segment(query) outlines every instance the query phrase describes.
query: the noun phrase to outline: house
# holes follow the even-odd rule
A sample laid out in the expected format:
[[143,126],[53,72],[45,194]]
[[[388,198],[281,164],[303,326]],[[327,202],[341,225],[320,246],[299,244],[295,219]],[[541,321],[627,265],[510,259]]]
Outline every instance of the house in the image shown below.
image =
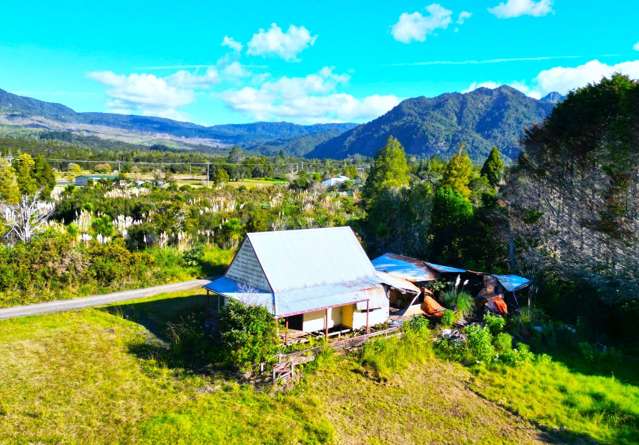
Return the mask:
[[95,175],[83,175],[75,177],[74,181],[76,186],[86,186],[90,182],[111,181],[117,179],[117,176],[111,175],[93,174]]
[[330,329],[361,329],[386,322],[389,317],[389,307],[382,277],[379,276],[350,227],[248,233],[225,275],[204,287],[225,300],[234,299],[246,304],[262,305],[277,319],[282,319],[288,328],[306,332],[323,331],[327,336]]
[[346,176],[341,175],[339,176],[326,179],[321,182],[321,186],[325,188],[329,188],[333,187],[338,186],[350,180],[350,178]]

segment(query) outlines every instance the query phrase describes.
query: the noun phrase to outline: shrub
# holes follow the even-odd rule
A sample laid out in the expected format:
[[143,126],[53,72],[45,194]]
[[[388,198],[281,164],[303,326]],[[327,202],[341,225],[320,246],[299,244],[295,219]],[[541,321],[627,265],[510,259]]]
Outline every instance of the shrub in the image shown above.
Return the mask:
[[523,343],[519,343],[516,347],[504,352],[500,357],[500,361],[506,364],[511,365],[517,365],[521,363],[528,362],[532,361],[535,357],[533,353],[529,349],[528,345]]
[[272,364],[278,351],[279,344],[276,332],[276,322],[272,315],[262,306],[246,305],[230,299],[225,305],[220,315],[220,331],[222,343],[228,364],[234,368],[243,372],[254,372],[258,371],[262,363]]
[[498,353],[502,354],[508,351],[512,350],[512,336],[504,332],[499,332],[494,338],[493,345],[494,343],[495,348]]
[[446,309],[448,310],[445,310],[443,315],[441,319],[441,322],[444,327],[449,327],[453,325],[455,323],[456,319],[456,314],[451,310]]
[[454,309],[457,298],[457,292],[453,289],[451,290],[445,291],[441,293],[440,298],[444,306],[445,306],[450,309]]
[[470,294],[466,292],[461,292],[457,294],[455,302],[456,311],[462,316],[465,317],[473,313],[475,306],[474,298]]
[[497,335],[498,333],[502,332],[506,324],[506,320],[502,317],[498,315],[494,315],[487,312],[483,318],[484,325],[489,328],[489,329],[493,335]]
[[466,326],[463,331],[467,338],[466,342],[465,361],[468,363],[475,363],[479,362],[488,364],[492,362],[496,356],[496,352],[492,342],[493,338],[489,328],[476,324],[471,324],[473,325]]

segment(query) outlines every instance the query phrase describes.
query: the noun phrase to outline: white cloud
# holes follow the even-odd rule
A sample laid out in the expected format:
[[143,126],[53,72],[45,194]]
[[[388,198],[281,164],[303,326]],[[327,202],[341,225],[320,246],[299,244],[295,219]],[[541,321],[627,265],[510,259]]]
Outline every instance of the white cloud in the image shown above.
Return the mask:
[[402,13],[397,21],[393,26],[391,32],[395,40],[407,44],[416,41],[422,42],[426,40],[427,36],[439,29],[446,29],[450,24],[452,20],[452,11],[445,8],[438,4],[434,3],[426,7],[427,15],[425,16],[419,12],[407,13]]
[[243,44],[232,37],[228,36],[224,36],[223,40],[221,45],[224,47],[227,47],[237,52],[241,52],[243,48]]
[[284,120],[302,123],[360,121],[376,117],[386,112],[398,103],[399,99],[395,96],[373,95],[360,98],[338,91],[338,87],[349,81],[349,76],[336,73],[332,68],[326,67],[317,72],[303,77],[283,77],[270,81],[266,80],[256,86],[248,86],[235,90],[227,90],[220,94],[223,101],[233,110],[247,114],[258,120]]
[[507,0],[493,7],[488,9],[489,12],[499,18],[513,18],[526,15],[538,17],[546,15],[553,12],[552,5],[552,0]]
[[235,79],[249,76],[251,74],[249,70],[243,65],[239,61],[234,61],[227,64],[223,69],[223,73],[225,78]]
[[472,17],[472,13],[468,11],[461,11],[459,14],[457,19],[456,22],[457,25],[461,25],[465,23],[465,21],[471,18]]
[[635,43],[633,46],[633,50],[638,51],[639,51],[639,42]]
[[564,94],[568,93],[570,90],[584,86],[590,83],[598,82],[604,77],[609,77],[615,73],[625,74],[634,79],[639,79],[639,60],[624,62],[613,65],[609,65],[596,60],[592,60],[577,67],[556,67],[541,71],[535,78],[536,88],[540,90],[543,95],[555,91]]
[[[609,77],[616,73],[624,74],[633,79],[639,79],[639,60],[629,61],[611,65],[603,63],[598,60],[593,60],[575,67],[555,67],[541,71],[529,82],[511,82],[507,84],[534,98],[540,98],[552,92],[558,92],[565,95],[572,90],[600,81],[603,77]],[[481,87],[492,88],[498,87],[500,83],[489,81],[487,82],[473,82],[464,92],[471,91]]]
[[191,103],[195,97],[195,90],[208,87],[217,82],[219,78],[217,70],[211,66],[203,74],[199,75],[183,70],[178,71],[168,77],[159,77],[153,74],[137,73],[125,75],[115,73],[111,71],[100,71],[90,72],[88,76],[108,87],[107,94],[108,98],[107,107],[112,112],[128,114],[138,114],[165,117],[184,121],[187,117],[178,109]]
[[217,70],[212,67],[208,67],[205,73],[201,75],[194,74],[185,70],[181,70],[166,78],[167,84],[183,88],[200,88],[207,87],[218,82],[219,80],[219,75]]
[[290,25],[286,33],[274,22],[268,30],[261,29],[256,33],[252,37],[248,43],[248,54],[253,55],[274,55],[288,61],[296,60],[299,53],[315,43],[317,36],[311,35],[310,31],[303,26]]

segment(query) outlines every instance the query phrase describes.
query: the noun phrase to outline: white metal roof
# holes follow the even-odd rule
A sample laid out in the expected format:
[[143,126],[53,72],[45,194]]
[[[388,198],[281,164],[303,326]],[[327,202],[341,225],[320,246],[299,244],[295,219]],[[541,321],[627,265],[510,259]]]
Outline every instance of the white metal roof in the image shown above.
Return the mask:
[[251,245],[271,287],[275,293],[288,290],[297,289],[370,279],[376,280],[375,270],[355,235],[350,227],[325,228],[251,233],[247,234]]

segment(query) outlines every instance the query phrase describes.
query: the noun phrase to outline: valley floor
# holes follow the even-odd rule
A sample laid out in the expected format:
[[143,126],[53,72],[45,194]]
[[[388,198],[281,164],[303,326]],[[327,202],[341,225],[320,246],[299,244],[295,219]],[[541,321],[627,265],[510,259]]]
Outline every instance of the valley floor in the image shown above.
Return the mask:
[[[542,418],[543,414],[560,408],[549,405],[539,412],[524,410],[513,402],[495,374],[475,374],[458,364],[433,357],[421,364],[411,364],[387,381],[379,382],[353,358],[330,356],[321,360],[300,385],[286,393],[274,394],[238,384],[223,376],[203,372],[200,365],[190,361],[193,345],[173,334],[176,320],[207,305],[206,297],[190,291],[164,299],[154,298],[116,307],[1,321],[0,326],[0,414],[0,443],[197,443],[254,444],[337,443],[341,444],[442,443],[532,443],[558,440],[557,431],[568,428],[574,441],[632,442],[637,419],[631,411],[625,435],[615,435],[616,430],[588,429],[575,418],[571,424],[555,424]],[[526,382],[514,388],[513,394],[530,406],[541,403],[559,404],[563,401],[545,398],[534,390],[526,400]],[[639,400],[639,387],[618,383],[630,401]]]

